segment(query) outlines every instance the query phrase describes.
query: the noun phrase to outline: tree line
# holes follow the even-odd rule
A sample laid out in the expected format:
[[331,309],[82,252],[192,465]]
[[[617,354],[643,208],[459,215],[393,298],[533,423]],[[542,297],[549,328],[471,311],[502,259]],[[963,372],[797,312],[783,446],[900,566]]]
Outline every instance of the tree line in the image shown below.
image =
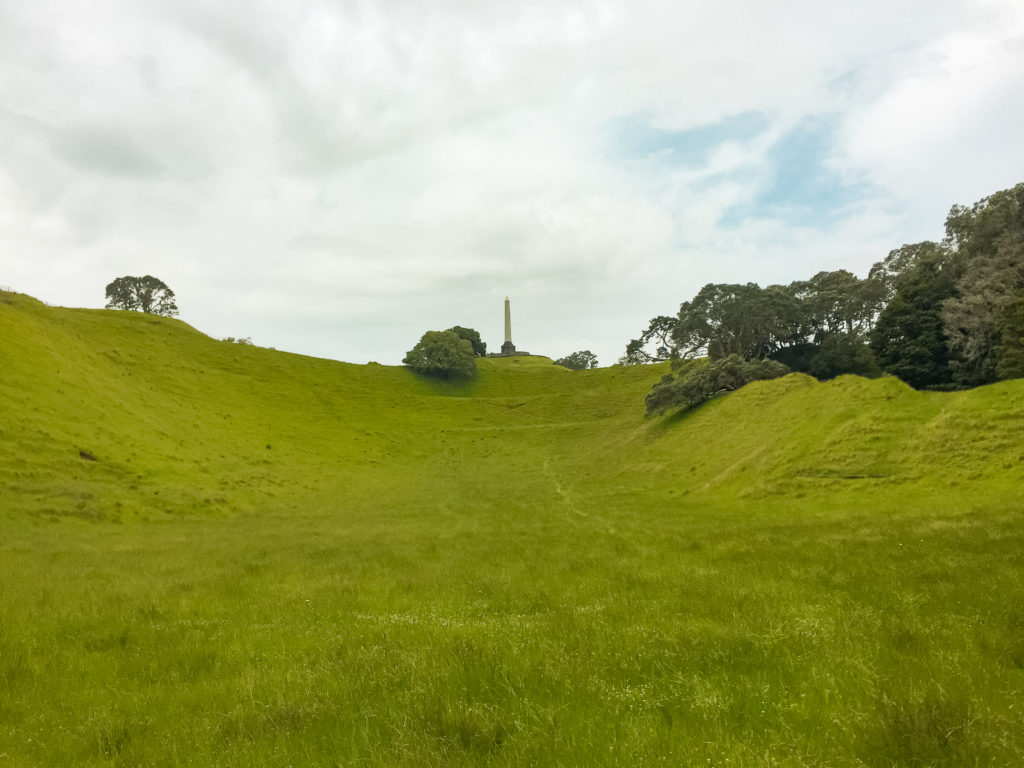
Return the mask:
[[945,239],[901,246],[873,266],[863,280],[847,270],[822,271],[807,280],[762,288],[754,283],[705,285],[691,300],[682,303],[676,316],[656,316],[638,338],[630,341],[618,363],[628,365],[673,360],[673,372],[656,385],[647,399],[648,411],[691,405],[751,380],[800,371],[824,380],[845,373],[873,376],[891,373],[917,389],[960,389],[1024,376],[1024,187],[1023,183],[966,206],[954,205],[945,221]]
[[[756,379],[774,378],[796,370],[824,380],[845,373],[873,376],[891,373],[917,389],[961,389],[1024,376],[1024,187],[1022,183],[967,206],[954,205],[946,218],[944,240],[903,245],[875,264],[863,280],[847,270],[822,271],[807,280],[763,287],[754,283],[705,285],[692,299],[681,304],[677,315],[657,315],[639,337],[630,341],[618,363],[624,366],[671,360],[673,369],[647,395],[648,412],[693,405]],[[486,346],[475,329],[456,326],[445,331],[428,331],[402,362],[419,373],[449,378],[471,377],[476,371],[475,358],[486,354]],[[173,291],[158,278],[123,276],[106,285],[107,307],[172,316],[178,313]],[[587,349],[553,361],[573,370],[597,367],[597,358]]]

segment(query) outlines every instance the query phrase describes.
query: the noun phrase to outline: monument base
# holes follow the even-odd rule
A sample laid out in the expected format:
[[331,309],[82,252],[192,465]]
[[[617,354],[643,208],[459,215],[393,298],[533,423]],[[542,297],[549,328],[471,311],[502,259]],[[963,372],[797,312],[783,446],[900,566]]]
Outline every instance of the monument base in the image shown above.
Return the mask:
[[519,356],[533,356],[532,353],[525,351],[514,351],[507,353],[488,353],[485,357],[492,358],[497,358]]
[[501,348],[501,355],[513,355],[516,351],[514,344],[510,341],[505,341]]

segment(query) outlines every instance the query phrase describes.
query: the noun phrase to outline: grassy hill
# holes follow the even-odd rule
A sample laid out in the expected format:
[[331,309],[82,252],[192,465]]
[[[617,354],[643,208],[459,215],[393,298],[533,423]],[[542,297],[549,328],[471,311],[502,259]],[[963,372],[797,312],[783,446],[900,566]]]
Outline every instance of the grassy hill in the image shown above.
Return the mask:
[[352,365],[213,340],[176,320],[123,312],[49,308],[23,295],[0,292],[0,764],[23,765],[715,765],[1024,765],[1024,569],[1019,497],[1024,484],[1024,381],[957,393],[917,393],[894,379],[816,381],[799,375],[754,384],[684,415],[645,420],[642,396],[665,371],[657,366],[570,372],[538,357],[480,360],[478,378],[458,386],[419,378],[399,367]]

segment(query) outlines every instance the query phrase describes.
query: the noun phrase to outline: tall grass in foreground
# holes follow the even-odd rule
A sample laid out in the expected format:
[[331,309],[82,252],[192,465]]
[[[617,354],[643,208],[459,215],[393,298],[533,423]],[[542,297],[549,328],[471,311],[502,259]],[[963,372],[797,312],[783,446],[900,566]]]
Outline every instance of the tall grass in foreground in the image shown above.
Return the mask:
[[1023,758],[1024,627],[1020,529],[1014,508],[907,514],[880,501],[869,508],[810,509],[782,504],[593,511],[586,519],[551,510],[520,518],[467,512],[335,521],[325,514],[115,527],[101,533],[79,523],[43,524],[6,541],[0,646],[0,746],[14,764],[295,765],[729,764],[739,765],[1014,765]]

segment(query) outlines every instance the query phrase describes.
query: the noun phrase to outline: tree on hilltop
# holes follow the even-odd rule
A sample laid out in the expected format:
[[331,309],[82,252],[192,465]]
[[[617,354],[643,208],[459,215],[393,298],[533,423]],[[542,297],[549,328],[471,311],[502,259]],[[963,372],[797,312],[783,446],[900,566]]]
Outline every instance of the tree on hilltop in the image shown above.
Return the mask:
[[403,364],[418,373],[447,379],[472,377],[476,372],[476,363],[471,342],[450,330],[444,331],[426,331],[413,349],[409,351],[403,360]]
[[880,295],[885,288],[865,280],[861,280],[847,270],[821,271],[808,280],[791,282],[787,290],[798,300],[799,312],[799,328],[795,336],[796,341],[819,343],[826,339],[840,334],[857,339],[863,337],[871,328],[881,305]]
[[[762,288],[755,283],[707,284],[689,301],[681,303],[677,316],[656,316],[642,336],[629,342],[620,363],[628,365],[669,359],[674,372],[654,388],[648,400],[648,410],[694,400],[693,392],[717,390],[719,384],[773,371],[745,369],[736,360],[751,362],[770,360],[824,380],[844,373],[871,376],[889,372],[917,389],[946,389],[972,387],[1024,375],[1024,187],[1023,183],[984,198],[971,206],[955,205],[947,215],[944,240],[905,244],[871,267],[865,280],[846,270],[823,271],[806,280]],[[679,373],[688,361],[706,357],[711,364],[736,356],[727,366],[691,374],[684,388]]]
[[474,329],[456,325],[447,330],[453,332],[461,338],[470,342],[472,346],[474,355],[482,357],[486,355],[486,343],[482,341],[480,334]]
[[178,315],[174,292],[162,281],[150,275],[141,277],[129,276],[118,277],[106,286],[107,308],[136,311],[166,316]]
[[940,312],[943,302],[955,294],[955,286],[948,259],[942,256],[922,260],[902,275],[897,282],[894,296],[881,313],[870,335],[870,344],[878,361],[882,368],[917,389],[950,385],[952,378],[948,348]]
[[1024,183],[989,196],[970,207],[954,206],[946,220],[947,242],[956,247],[951,261],[956,282],[954,294],[942,303],[941,315],[950,353],[950,364],[954,379],[960,386],[975,386],[996,381],[1019,368],[1000,358],[1020,341],[1008,324],[1014,316],[1014,308],[1024,297]]
[[564,357],[553,361],[554,364],[573,370],[583,370],[597,367],[598,363],[596,356],[590,350],[581,350],[570,354]]
[[681,358],[690,359],[704,356],[716,360],[735,354],[746,360],[767,358],[791,342],[799,332],[801,324],[800,302],[786,286],[773,285],[763,288],[753,283],[741,284],[706,284],[692,300],[681,305],[670,339]]
[[1024,378],[1024,292],[1017,299],[1006,308],[1002,314],[1002,334],[1000,342],[996,349],[998,361],[997,368],[997,373],[1000,379]]

